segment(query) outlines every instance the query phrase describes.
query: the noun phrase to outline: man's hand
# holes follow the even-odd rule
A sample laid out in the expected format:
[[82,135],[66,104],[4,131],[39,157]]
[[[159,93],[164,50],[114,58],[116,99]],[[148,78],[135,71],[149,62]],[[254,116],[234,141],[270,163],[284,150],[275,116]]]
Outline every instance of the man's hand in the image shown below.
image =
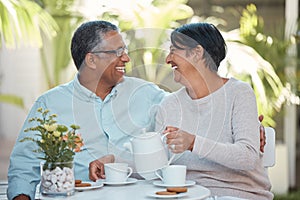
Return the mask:
[[90,180],[95,181],[99,179],[103,179],[105,178],[104,165],[106,163],[112,163],[116,160],[115,159],[114,155],[107,155],[103,157],[102,157],[99,159],[92,161],[89,165],[89,176]]
[[[266,139],[264,126],[262,125],[260,125],[260,150],[263,154],[264,150],[264,147],[266,143]],[[264,117],[265,116],[261,115],[259,117],[259,121],[262,122]]]

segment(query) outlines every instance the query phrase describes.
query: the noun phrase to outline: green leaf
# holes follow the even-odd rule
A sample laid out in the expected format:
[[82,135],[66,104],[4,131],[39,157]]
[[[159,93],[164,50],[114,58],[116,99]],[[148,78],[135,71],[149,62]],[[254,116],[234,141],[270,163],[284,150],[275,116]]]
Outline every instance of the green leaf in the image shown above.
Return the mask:
[[80,126],[72,124],[70,127],[75,130],[80,129]]
[[24,105],[23,99],[20,97],[15,95],[5,94],[0,94],[0,102],[7,103],[17,106],[23,109],[25,108]]
[[68,131],[68,128],[66,126],[62,125],[58,125],[57,130],[57,131],[64,132]]

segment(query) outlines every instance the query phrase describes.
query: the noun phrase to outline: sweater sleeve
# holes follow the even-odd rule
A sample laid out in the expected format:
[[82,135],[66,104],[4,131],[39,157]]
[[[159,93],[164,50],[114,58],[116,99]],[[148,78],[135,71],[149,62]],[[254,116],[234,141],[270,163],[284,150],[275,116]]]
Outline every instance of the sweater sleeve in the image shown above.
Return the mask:
[[232,169],[243,170],[250,170],[254,169],[259,159],[259,125],[256,101],[255,96],[251,87],[247,85],[246,87],[242,87],[234,88],[238,90],[234,92],[235,96],[233,102],[231,114],[231,119],[232,143],[219,142],[213,139],[210,139],[197,135],[195,141],[194,145],[193,152],[197,154],[202,158],[208,159],[212,161]]

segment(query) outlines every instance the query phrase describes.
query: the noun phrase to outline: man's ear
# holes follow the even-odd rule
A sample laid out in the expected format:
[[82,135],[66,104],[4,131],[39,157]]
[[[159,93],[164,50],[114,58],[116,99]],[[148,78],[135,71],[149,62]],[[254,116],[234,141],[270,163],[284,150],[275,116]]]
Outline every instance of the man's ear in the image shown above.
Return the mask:
[[86,66],[92,69],[96,69],[95,59],[95,55],[91,53],[87,53],[85,57],[85,60]]

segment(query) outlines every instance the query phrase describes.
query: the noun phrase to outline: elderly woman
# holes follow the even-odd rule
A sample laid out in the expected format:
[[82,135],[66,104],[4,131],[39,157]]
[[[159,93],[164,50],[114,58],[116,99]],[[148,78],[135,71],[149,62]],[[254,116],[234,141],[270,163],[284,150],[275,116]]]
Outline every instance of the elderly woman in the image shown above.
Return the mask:
[[270,191],[271,186],[266,172],[263,167],[261,155],[259,149],[259,125],[255,94],[251,87],[247,84],[234,78],[224,78],[219,76],[217,72],[221,61],[226,57],[226,44],[221,34],[214,25],[206,23],[194,23],[184,25],[174,30],[171,35],[171,43],[170,52],[166,59],[167,63],[171,65],[174,70],[174,80],[185,86],[165,98],[157,115],[157,130],[165,129],[164,133],[168,133],[167,138],[167,143],[172,152],[178,154],[177,158],[173,164],[182,164],[187,166],[187,179],[195,180],[199,184],[209,188],[214,196],[229,196],[248,199],[273,199],[273,195]]

